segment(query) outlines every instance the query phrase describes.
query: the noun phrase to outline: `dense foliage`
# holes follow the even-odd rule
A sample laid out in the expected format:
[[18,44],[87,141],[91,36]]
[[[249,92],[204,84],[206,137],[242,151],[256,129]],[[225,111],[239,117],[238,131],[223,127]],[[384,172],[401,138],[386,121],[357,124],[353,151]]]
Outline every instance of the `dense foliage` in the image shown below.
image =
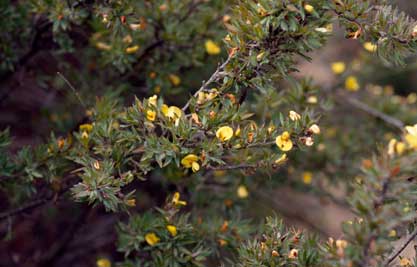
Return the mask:
[[[44,112],[50,117],[51,134],[46,142],[13,151],[9,128],[0,132],[0,187],[6,203],[0,217],[8,239],[13,240],[13,228],[23,220],[22,214],[65,200],[86,219],[90,210],[105,208],[103,214],[115,217],[112,253],[119,266],[386,266],[397,263],[398,254],[394,242],[410,233],[415,238],[416,202],[417,127],[416,92],[400,96],[393,87],[364,82],[381,68],[392,69],[409,65],[417,47],[417,22],[384,0],[247,0],[69,1],[37,0],[33,1],[4,1],[1,5],[0,75],[4,80],[23,69],[38,52],[44,51],[55,60],[58,73],[35,69],[33,74],[41,87],[56,87],[66,91],[58,105]],[[258,209],[265,197],[281,187],[330,199],[350,209],[355,217],[343,224],[343,236],[330,238],[288,227],[270,213],[265,223],[247,210]],[[311,60],[312,52],[319,50],[339,31],[350,41],[362,42],[364,50],[358,58],[349,63],[337,60],[329,68],[335,82],[326,86],[315,83],[314,79],[297,75],[299,62]],[[109,258],[95,255],[97,267],[111,266]],[[54,257],[48,254],[35,264],[48,267]],[[401,258],[398,262],[400,266],[415,266],[411,259]],[[369,116],[343,110],[340,105],[348,105]],[[6,98],[14,90],[5,86],[0,99]],[[333,194],[334,187],[344,193]]]

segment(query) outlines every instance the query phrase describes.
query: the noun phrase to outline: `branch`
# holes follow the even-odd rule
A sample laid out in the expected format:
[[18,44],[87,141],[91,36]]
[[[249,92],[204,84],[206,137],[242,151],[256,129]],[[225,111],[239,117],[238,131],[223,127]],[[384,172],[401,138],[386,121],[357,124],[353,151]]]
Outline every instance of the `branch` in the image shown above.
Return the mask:
[[404,127],[405,126],[403,122],[376,109],[371,107],[357,99],[346,95],[346,94],[341,91],[340,90],[337,94],[342,97],[335,99],[340,103],[344,104],[343,103],[347,102],[354,107],[361,110],[370,115],[380,119],[387,123],[388,124],[402,131]]
[[256,164],[240,164],[238,165],[228,165],[216,167],[207,166],[207,169],[210,170],[227,170],[244,169],[255,168],[260,167]]
[[14,209],[9,210],[2,213],[0,213],[0,222],[6,219],[17,215],[31,210],[35,208],[43,206],[51,202],[53,202],[57,200],[63,195],[67,192],[69,191],[72,186],[71,184],[63,189],[59,192],[51,195],[47,197],[40,198],[28,203],[22,205]]
[[399,247],[398,247],[396,251],[387,258],[383,265],[383,266],[387,266],[399,256],[402,252],[417,236],[417,227],[410,235],[403,244]]
[[203,84],[198,91],[194,93],[193,97],[191,97],[182,109],[184,112],[188,108],[192,100],[192,99],[197,97],[199,93],[206,89],[208,85],[218,80],[225,75],[224,72],[222,72],[224,69],[228,64],[232,58],[233,56],[233,54],[229,54],[228,58],[226,60],[223,64],[219,66],[209,79],[205,82]]

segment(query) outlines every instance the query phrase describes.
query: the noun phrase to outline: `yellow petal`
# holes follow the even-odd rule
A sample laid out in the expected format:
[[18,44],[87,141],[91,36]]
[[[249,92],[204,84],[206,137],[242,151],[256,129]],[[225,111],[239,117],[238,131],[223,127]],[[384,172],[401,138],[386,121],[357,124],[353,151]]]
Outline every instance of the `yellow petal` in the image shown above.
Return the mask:
[[282,154],[282,156],[275,161],[275,164],[282,164],[287,161],[287,156],[284,152],[284,154]]
[[91,124],[83,124],[79,126],[80,131],[87,131],[85,132],[90,133],[92,131],[93,127],[93,125]]
[[168,109],[167,114],[166,116],[172,120],[176,120],[180,118],[182,115],[182,110],[179,108],[175,106],[170,106]]
[[192,164],[193,162],[197,162],[199,159],[197,155],[193,154],[188,154],[188,155],[184,157],[181,161],[181,164],[186,168],[192,168]]
[[132,54],[138,51],[140,47],[138,45],[134,45],[136,46],[127,47],[125,51],[126,51],[127,54]]
[[315,134],[320,134],[321,132],[320,127],[316,124],[312,124],[314,125],[310,126],[309,130]]
[[180,85],[181,81],[180,77],[174,74],[170,74],[169,77],[169,79],[172,84],[172,85],[176,86]]
[[314,11],[314,7],[312,5],[306,4],[305,3],[304,8],[307,13],[313,13]]
[[158,96],[156,95],[154,95],[148,99],[148,103],[153,106],[156,107],[157,105],[157,100]]
[[146,242],[151,246],[153,246],[157,244],[158,242],[159,244],[160,239],[156,234],[151,232],[151,233],[146,234],[145,237]]
[[292,121],[296,121],[300,119],[301,119],[301,115],[296,112],[292,110],[289,112],[289,117]]
[[405,128],[406,130],[409,134],[417,136],[417,124],[413,126],[406,126]]
[[414,149],[417,149],[417,135],[407,134],[405,135],[405,139],[409,146]]
[[172,225],[167,225],[166,227],[167,229],[174,238],[177,234],[177,230],[176,226]]
[[200,168],[200,165],[196,162],[192,162],[192,167],[191,167],[193,172],[198,172]]
[[167,117],[168,116],[168,112],[169,108],[166,104],[163,104],[161,108],[161,113],[162,111],[163,115]]
[[368,52],[372,52],[372,53],[376,51],[377,49],[377,45],[370,42],[365,42],[363,46]]
[[234,132],[232,128],[228,126],[222,126],[224,127],[220,127],[216,132],[216,137],[222,142],[224,142],[230,140],[233,136]]
[[147,110],[146,113],[146,118],[150,121],[154,121],[156,117],[156,112],[151,110]]
[[348,76],[345,82],[345,88],[349,91],[358,91],[360,88],[360,86],[356,77],[354,76]]
[[246,187],[247,186],[241,185],[240,185],[237,190],[237,194],[239,198],[243,199],[248,197],[249,195],[249,193]]
[[105,258],[101,258],[97,260],[96,263],[97,267],[111,267],[111,263],[109,259]]
[[293,144],[291,140],[287,135],[288,135],[288,132],[284,132],[283,134],[276,137],[276,144],[281,150],[286,152],[291,150],[293,146]]
[[331,66],[333,73],[338,74],[340,74],[344,72],[346,68],[346,66],[344,62],[333,62]]
[[310,172],[303,172],[303,182],[306,184],[311,184],[313,176],[314,175]]
[[205,44],[205,46],[206,50],[209,55],[216,55],[220,53],[221,52],[221,48],[213,41],[211,40],[207,40]]
[[173,197],[172,199],[172,203],[177,206],[186,206],[187,204],[187,202],[185,201],[180,200],[180,194],[179,192],[175,192]]

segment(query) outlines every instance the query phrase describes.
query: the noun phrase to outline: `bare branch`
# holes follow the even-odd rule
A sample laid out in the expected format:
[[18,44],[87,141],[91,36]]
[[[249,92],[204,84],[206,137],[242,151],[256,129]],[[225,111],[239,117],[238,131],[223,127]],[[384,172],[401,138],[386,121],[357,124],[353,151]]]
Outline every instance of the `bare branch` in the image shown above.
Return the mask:
[[188,108],[192,100],[192,99],[197,97],[199,93],[206,89],[210,84],[218,80],[226,75],[223,71],[233,57],[233,54],[230,54],[224,63],[219,66],[209,79],[205,82],[203,84],[198,91],[195,92],[192,98],[191,97],[182,109],[184,112]]
[[403,122],[378,110],[369,106],[366,104],[355,98],[348,96],[340,90],[337,94],[341,97],[340,98],[336,98],[336,101],[343,103],[347,102],[354,107],[361,110],[370,115],[380,119],[384,121],[386,123],[402,131],[404,127],[405,126]]
[[404,243],[395,250],[394,253],[389,256],[384,263],[383,266],[389,266],[391,262],[393,262],[401,253],[417,236],[417,227],[409,236]]

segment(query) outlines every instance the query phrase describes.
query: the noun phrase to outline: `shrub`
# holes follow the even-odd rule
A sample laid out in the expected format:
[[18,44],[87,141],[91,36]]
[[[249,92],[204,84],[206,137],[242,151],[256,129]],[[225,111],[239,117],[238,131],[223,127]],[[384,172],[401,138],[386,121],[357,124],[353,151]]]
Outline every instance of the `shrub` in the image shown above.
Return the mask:
[[[78,218],[69,225],[68,232],[35,262],[41,266],[53,266],[60,256],[72,253],[68,244],[93,213],[116,222],[107,252],[111,257],[98,254],[91,257],[99,267],[111,266],[110,257],[121,266],[385,266],[395,263],[399,254],[417,234],[415,229],[415,166],[417,159],[417,125],[412,126],[417,118],[415,92],[405,96],[397,95],[391,87],[372,84],[370,78],[379,66],[391,70],[396,66],[406,66],[416,49],[417,22],[384,1],[322,0],[302,1],[245,0],[227,1],[181,0],[161,1],[6,1],[2,6],[1,78],[8,80],[43,50],[55,60],[58,74],[35,70],[40,84],[69,88],[56,110],[74,110],[64,122],[57,114],[51,122],[54,131],[46,142],[12,151],[10,133],[7,129],[0,133],[0,184],[7,208],[0,216],[11,240],[13,228],[26,219],[21,215],[55,203],[59,213],[60,202],[65,202]],[[289,228],[275,215],[262,222],[257,221],[267,195],[282,187],[329,199],[351,210],[355,218],[342,224],[343,236],[326,240],[309,232]],[[346,38],[363,44],[364,50],[354,63],[335,62],[329,67],[335,82],[327,87],[296,74],[300,61],[310,61],[314,51],[322,49],[335,33],[337,24]],[[409,258],[400,258],[400,266],[416,266]],[[410,237],[396,249],[393,243],[409,233]],[[360,113],[337,109],[343,105],[357,109]],[[332,194],[334,188],[341,188],[347,193]],[[60,221],[59,215],[40,214]],[[1,97],[14,93],[12,88]]]

